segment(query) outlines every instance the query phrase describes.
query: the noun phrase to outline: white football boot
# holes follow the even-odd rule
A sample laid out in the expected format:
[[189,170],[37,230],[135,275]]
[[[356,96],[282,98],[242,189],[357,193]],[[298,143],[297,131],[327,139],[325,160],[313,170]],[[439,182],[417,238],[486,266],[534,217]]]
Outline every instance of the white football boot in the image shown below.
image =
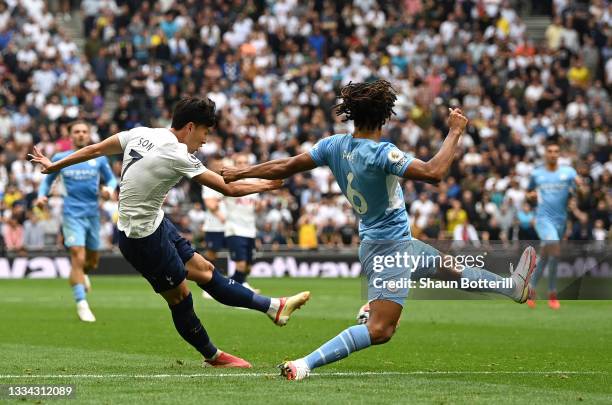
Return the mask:
[[536,253],[534,247],[528,246],[523,252],[515,270],[511,262],[510,267],[511,278],[514,286],[514,294],[513,299],[519,303],[523,303],[527,301],[531,293],[530,281],[536,266]]
[[95,316],[94,315],[90,309],[88,304],[86,300],[82,300],[77,303],[77,313],[80,320],[84,322],[95,322],[96,320]]
[[302,380],[306,378],[310,375],[310,370],[306,363],[304,359],[299,359],[297,360],[284,362],[278,366],[281,372],[281,376],[289,380],[293,380],[297,381]]
[[289,320],[293,312],[303,306],[310,298],[310,291],[305,291],[289,297],[273,298],[267,313],[268,317],[278,326],[285,326]]

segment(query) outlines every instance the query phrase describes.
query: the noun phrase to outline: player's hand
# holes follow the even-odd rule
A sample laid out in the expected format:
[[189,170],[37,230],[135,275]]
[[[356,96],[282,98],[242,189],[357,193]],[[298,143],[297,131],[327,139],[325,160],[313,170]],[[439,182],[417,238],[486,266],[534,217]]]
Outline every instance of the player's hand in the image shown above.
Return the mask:
[[226,184],[239,180],[240,178],[238,174],[238,169],[234,167],[223,166],[220,173],[223,178]]
[[46,157],[41,153],[37,147],[33,147],[33,154],[27,154],[31,162],[39,164],[43,167],[42,174],[48,174],[57,170],[52,169],[53,163]]
[[44,196],[37,198],[34,203],[34,205],[40,209],[42,209],[47,205],[48,201],[48,197]]
[[526,199],[531,202],[536,202],[537,200],[537,193],[534,189],[534,191],[530,191],[526,193]]
[[100,197],[104,200],[109,200],[113,197],[114,193],[112,189],[110,187],[104,186],[101,189],[100,193]]
[[447,123],[451,131],[456,131],[462,134],[468,122],[467,116],[465,117],[460,108],[454,109],[449,109],[450,113]]

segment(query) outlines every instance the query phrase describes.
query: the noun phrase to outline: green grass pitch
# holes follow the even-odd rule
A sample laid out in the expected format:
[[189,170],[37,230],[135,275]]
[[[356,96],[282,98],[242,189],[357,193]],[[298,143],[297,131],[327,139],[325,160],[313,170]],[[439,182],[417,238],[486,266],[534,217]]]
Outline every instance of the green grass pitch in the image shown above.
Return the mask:
[[[201,298],[199,288],[193,285],[196,310],[216,345],[224,350],[242,356],[255,366],[252,370],[242,371],[202,368],[198,353],[181,340],[175,331],[165,302],[153,293],[143,279],[135,277],[92,277],[95,288],[88,300],[98,320],[94,325],[77,322],[70,291],[65,280],[0,280],[0,384],[76,384],[76,403],[218,404],[223,403],[336,403],[392,404],[419,403],[609,403],[612,397],[612,301],[563,302],[560,312],[550,311],[543,300],[535,311],[507,300],[441,301],[409,300],[400,327],[390,343],[359,352],[342,361],[320,369],[308,381],[292,382],[279,379],[275,367],[281,360],[303,356],[354,322],[356,311],[362,301],[359,281],[342,279],[257,279],[252,282],[269,295],[281,295],[307,289],[312,291],[311,301],[283,328],[275,327],[263,314],[226,307]],[[41,403],[30,399],[25,403]]]

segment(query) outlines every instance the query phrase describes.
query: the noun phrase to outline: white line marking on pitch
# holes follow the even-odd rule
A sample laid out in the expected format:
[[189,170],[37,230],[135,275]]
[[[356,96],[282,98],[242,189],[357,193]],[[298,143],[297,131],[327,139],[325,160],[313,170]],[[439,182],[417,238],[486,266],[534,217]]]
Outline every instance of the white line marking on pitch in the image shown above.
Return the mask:
[[[553,370],[551,371],[422,371],[400,372],[345,372],[313,373],[310,375],[317,376],[337,376],[341,377],[348,376],[400,376],[423,375],[499,375],[507,374],[514,375],[587,375],[608,374],[608,371],[571,371]],[[220,378],[235,377],[239,378],[258,377],[271,377],[278,376],[278,373],[229,373],[209,374],[200,373],[196,374],[88,374],[68,374],[46,375],[0,375],[0,379],[23,378],[64,378],[87,379],[124,378],[138,378],[142,379],[151,378],[155,379],[160,378]]]

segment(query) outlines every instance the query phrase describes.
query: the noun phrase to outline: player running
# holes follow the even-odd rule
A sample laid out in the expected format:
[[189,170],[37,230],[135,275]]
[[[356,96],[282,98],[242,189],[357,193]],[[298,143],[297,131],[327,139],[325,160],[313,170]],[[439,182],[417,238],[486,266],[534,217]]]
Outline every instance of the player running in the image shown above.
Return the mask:
[[533,288],[527,303],[530,308],[536,308],[535,288],[544,268],[548,265],[549,277],[548,294],[548,304],[550,308],[555,310],[560,308],[556,290],[557,266],[560,253],[560,241],[564,237],[567,218],[568,199],[571,193],[575,191],[580,180],[574,168],[567,166],[562,166],[558,164],[560,152],[559,144],[555,140],[551,140],[546,143],[545,156],[545,164],[534,169],[530,178],[528,199],[537,200],[536,220],[535,229],[542,243],[540,259],[530,283]]
[[[63,212],[62,229],[64,240],[64,245],[69,249],[71,261],[71,269],[69,279],[77,309],[77,314],[80,320],[86,322],[95,322],[96,319],[87,302],[86,295],[91,288],[88,275],[92,271],[98,268],[100,243],[100,222],[98,196],[108,199],[112,196],[117,185],[117,180],[113,174],[106,157],[101,156],[87,162],[83,162],[68,168],[64,168],[45,177],[39,189],[35,205],[40,208],[48,202],[48,197],[54,180],[59,176],[63,186]],[[76,121],[69,125],[69,132],[75,149],[55,154],[50,161],[56,162],[82,149],[91,143],[90,130],[89,124],[83,121]],[[100,191],[100,182],[101,178],[105,184]]]
[[405,254],[424,257],[440,257],[441,253],[434,248],[411,237],[409,222],[398,177],[434,182],[440,181],[450,167],[458,141],[468,122],[459,109],[452,110],[448,120],[449,132],[440,150],[430,161],[424,162],[400,150],[389,142],[381,142],[382,127],[393,113],[396,94],[388,81],[380,80],[370,83],[350,83],[341,90],[342,103],[336,106],[338,115],[346,114],[345,120],[353,120],[356,128],[353,134],[339,134],[321,140],[309,152],[290,158],[275,160],[246,169],[224,168],[222,174],[226,182],[247,178],[281,179],[323,165],[329,166],[343,192],[360,218],[360,241],[359,257],[368,280],[368,298],[370,302],[370,317],[367,323],[350,327],[305,357],[280,364],[281,375],[291,380],[305,379],[313,369],[339,360],[358,350],[389,341],[394,333],[408,292],[408,286],[383,288],[383,282],[410,280],[412,270],[413,278],[428,277],[459,280],[497,282],[497,286],[489,286],[476,290],[500,293],[522,304],[527,298],[530,278],[535,266],[535,250],[529,246],[523,253],[515,271],[511,271],[511,279],[505,279],[484,269],[469,267],[461,271],[453,267],[434,266],[435,260],[424,260],[414,269],[392,263],[381,270],[379,260]]
[[194,281],[218,301],[227,305],[249,308],[265,313],[277,325],[285,325],[293,311],[301,307],[309,298],[309,292],[303,292],[288,298],[271,298],[259,295],[224,277],[207,261],[195,251],[189,242],[180,236],[171,222],[165,217],[161,208],[168,191],[184,176],[227,195],[238,196],[275,189],[281,186],[281,181],[254,180],[234,185],[226,185],[220,175],[206,169],[193,153],[205,143],[209,130],[216,124],[215,105],[210,99],[190,97],[178,101],[173,114],[171,128],[136,128],[116,134],[99,143],[88,146],[56,162],[52,162],[35,149],[31,159],[44,167],[43,173],[53,173],[69,166],[105,155],[124,154],[119,197],[119,247],[123,255],[132,265],[168,303],[176,329],[183,338],[203,355],[206,364],[217,367],[251,368],[247,361],[223,352],[215,347],[194,311],[192,296],[185,279]]

